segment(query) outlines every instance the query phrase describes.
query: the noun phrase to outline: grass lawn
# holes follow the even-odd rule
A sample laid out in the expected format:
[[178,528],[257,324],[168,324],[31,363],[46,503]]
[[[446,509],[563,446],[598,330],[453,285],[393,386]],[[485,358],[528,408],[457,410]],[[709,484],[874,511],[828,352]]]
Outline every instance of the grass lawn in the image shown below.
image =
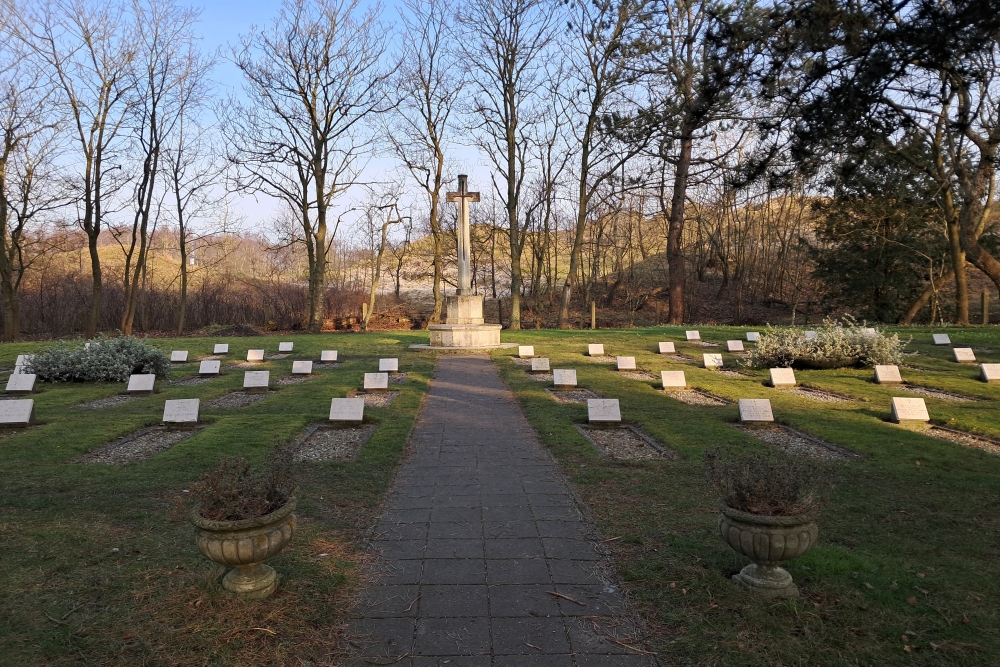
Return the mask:
[[[703,327],[702,340],[723,343],[720,350],[685,343],[683,327],[659,327],[651,329],[586,332],[530,331],[515,337],[550,359],[553,368],[577,368],[580,385],[608,398],[620,398],[623,417],[677,453],[677,460],[638,463],[603,459],[572,425],[586,420],[586,406],[557,403],[502,350],[494,353],[507,383],[515,390],[529,416],[586,501],[612,549],[624,584],[649,620],[655,646],[667,664],[780,665],[1000,665],[1000,457],[887,423],[892,396],[916,396],[898,388],[872,383],[870,370],[796,371],[800,383],[857,400],[830,404],[764,386],[766,371],[752,371],[752,377],[729,377],[699,367],[702,352],[721,352],[728,367],[737,359],[724,351],[726,339],[742,338],[747,328]],[[686,370],[687,384],[734,402],[740,398],[770,398],[777,421],[862,455],[861,460],[820,464],[827,487],[820,523],[820,541],[811,551],[788,566],[803,595],[795,602],[758,602],[740,592],[726,579],[748,563],[723,543],[716,530],[717,504],[706,490],[702,451],[715,446],[766,447],[735,428],[737,406],[693,406],[665,396],[656,384],[619,377],[611,364],[593,363],[583,356],[588,342],[605,343],[605,354],[635,356],[640,370]],[[930,328],[900,331],[903,339],[913,336],[906,363],[922,370],[901,369],[904,381],[981,399],[975,402],[926,401],[933,422],[1000,439],[1000,386],[978,382],[978,367],[951,362],[951,348],[930,345]],[[1000,332],[995,328],[947,330],[956,346],[972,346],[981,362],[1000,362]],[[675,341],[678,352],[694,357],[698,363],[686,364],[656,355],[658,340]]]
[[[677,460],[636,463],[603,459],[573,426],[586,418],[585,406],[558,403],[512,361],[512,349],[493,353],[509,386],[588,504],[610,545],[630,596],[646,615],[663,664],[734,665],[1000,665],[1000,457],[886,423],[891,396],[914,395],[870,382],[870,370],[797,371],[798,382],[856,400],[826,404],[762,385],[766,372],[734,378],[655,355],[658,340],[670,340],[696,360],[709,349],[684,342],[683,327],[635,330],[504,333],[504,340],[530,344],[556,368],[577,368],[580,384],[605,397],[621,399],[623,417],[677,453]],[[159,394],[98,411],[75,408],[79,403],[123,392],[123,385],[41,385],[35,397],[37,426],[0,439],[0,665],[285,665],[336,664],[346,607],[358,584],[359,541],[384,497],[433,368],[434,354],[407,352],[407,344],[427,341],[424,331],[368,334],[153,341],[164,349],[189,349],[191,361],[172,372],[171,380],[193,375],[216,341],[231,343],[224,369],[254,347],[274,353],[281,338],[296,342],[293,356],[265,364],[275,378],[289,373],[293,359],[318,359],[321,348],[338,349],[343,363],[247,408],[202,408],[203,431],[145,462],[119,466],[77,463],[76,457],[161,419],[163,399],[199,397],[205,401],[240,387],[244,372],[237,369],[198,387],[159,384]],[[746,563],[716,535],[717,504],[706,491],[701,452],[716,445],[766,446],[734,428],[736,405],[709,407],[682,404],[646,382],[628,379],[583,356],[588,342],[604,342],[608,354],[635,355],[641,370],[686,370],[688,384],[725,399],[770,397],[778,421],[862,455],[860,460],[822,464],[828,481],[817,546],[788,566],[803,594],[796,602],[755,602],[726,580]],[[379,426],[355,462],[304,464],[298,531],[287,550],[269,561],[283,578],[277,594],[262,603],[234,602],[219,587],[222,569],[199,554],[180,504],[187,487],[223,455],[240,454],[259,462],[276,438],[287,441],[327,415],[330,399],[360,387],[363,372],[376,370],[379,356],[397,356],[409,378],[391,406],[365,411]],[[951,348],[930,346],[930,329],[906,329],[914,339],[903,380],[981,399],[973,403],[926,399],[933,421],[1000,439],[1000,387],[977,381],[977,367],[950,362]],[[947,330],[956,346],[972,346],[981,361],[1000,362],[1000,330]],[[702,327],[702,339],[718,342],[743,337],[744,328]],[[0,347],[0,368],[37,346],[21,344]]]

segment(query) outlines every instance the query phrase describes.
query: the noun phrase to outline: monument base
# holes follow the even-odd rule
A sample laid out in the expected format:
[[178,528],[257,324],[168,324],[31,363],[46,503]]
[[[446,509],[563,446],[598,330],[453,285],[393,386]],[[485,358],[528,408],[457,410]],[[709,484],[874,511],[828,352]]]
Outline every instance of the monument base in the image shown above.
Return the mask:
[[501,325],[497,324],[447,324],[431,325],[427,328],[430,333],[430,347],[435,348],[445,347],[450,348],[495,348],[501,346],[500,337]]

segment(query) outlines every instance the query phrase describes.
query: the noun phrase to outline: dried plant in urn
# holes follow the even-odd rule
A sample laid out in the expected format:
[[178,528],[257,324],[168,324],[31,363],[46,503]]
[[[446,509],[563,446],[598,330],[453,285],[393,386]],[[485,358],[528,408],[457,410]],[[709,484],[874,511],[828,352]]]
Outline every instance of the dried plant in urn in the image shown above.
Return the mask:
[[279,552],[290,542],[295,530],[296,483],[292,468],[291,452],[277,445],[261,469],[255,469],[242,457],[225,458],[213,469],[201,477],[191,490],[198,503],[189,516],[196,529],[196,541],[201,552],[211,560],[234,568],[225,575],[222,582],[225,589],[247,598],[264,599],[276,590],[277,578],[276,571],[262,562]]
[[721,510],[718,520],[718,529],[724,541],[736,551],[753,561],[732,579],[761,597],[774,598],[792,598],[799,594],[790,574],[779,564],[805,554],[817,540],[818,530],[815,520],[819,509],[814,481],[816,477],[814,464],[806,460],[775,452],[740,452],[712,450],[705,454],[709,483],[719,495]]

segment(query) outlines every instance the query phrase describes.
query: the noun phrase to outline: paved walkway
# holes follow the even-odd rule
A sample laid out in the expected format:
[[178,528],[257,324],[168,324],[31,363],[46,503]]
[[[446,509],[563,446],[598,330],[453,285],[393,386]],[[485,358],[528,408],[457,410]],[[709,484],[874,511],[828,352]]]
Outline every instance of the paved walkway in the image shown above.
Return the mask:
[[609,567],[594,539],[599,539],[548,452],[544,449],[489,358],[441,356],[411,439],[412,453],[401,469],[372,543],[382,554],[383,571],[363,595],[363,603],[350,627],[360,650],[355,665],[389,664],[407,667],[447,666],[452,667],[633,667],[653,665],[651,658],[626,647],[636,645],[620,593],[599,575]]

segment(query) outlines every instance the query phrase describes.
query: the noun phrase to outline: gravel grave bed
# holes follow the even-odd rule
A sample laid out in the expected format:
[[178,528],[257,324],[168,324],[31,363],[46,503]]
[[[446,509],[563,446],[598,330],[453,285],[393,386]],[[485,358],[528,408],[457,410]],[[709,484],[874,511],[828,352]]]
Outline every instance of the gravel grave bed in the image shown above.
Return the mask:
[[390,373],[388,377],[388,382],[391,383],[400,384],[405,383],[407,377],[407,373]]
[[805,387],[797,387],[797,388],[785,390],[788,394],[790,394],[821,402],[848,402],[854,400],[850,398],[818,389]]
[[292,353],[278,353],[271,355],[266,355],[265,360],[278,360],[288,358]]
[[306,382],[310,376],[306,375],[291,375],[289,376],[282,376],[275,381],[276,384],[283,386],[300,384]]
[[972,397],[961,395],[917,385],[905,384],[900,385],[904,390],[924,396],[950,402],[967,402],[978,401],[979,399]]
[[231,368],[236,369],[251,369],[249,370],[257,369],[261,369],[265,362],[252,362],[243,361],[232,364]]
[[136,395],[115,395],[112,396],[83,403],[74,406],[81,409],[100,409],[125,404],[143,397]]
[[212,360],[221,360],[226,357],[223,355],[209,355],[207,356],[199,357],[197,361]]
[[602,356],[586,356],[585,358],[590,361],[594,363],[617,363],[617,357],[613,356],[604,355]]
[[721,346],[719,343],[710,342],[702,341],[684,341],[693,345],[697,345],[703,347],[712,347],[716,348]]
[[195,386],[204,384],[211,381],[215,376],[195,376],[185,379],[172,382],[169,385],[176,386]]
[[399,391],[381,392],[361,392],[355,391],[348,394],[348,397],[363,397],[366,407],[387,407],[398,395]]
[[293,451],[293,460],[299,462],[352,461],[375,429],[375,425],[347,428],[335,428],[317,427],[309,433]]
[[561,403],[586,403],[588,399],[597,399],[602,398],[598,394],[588,389],[559,390],[545,389],[556,400]]
[[548,373],[527,373],[527,377],[537,382],[550,382],[554,381],[554,375],[550,372]]
[[635,380],[643,381],[656,380],[656,376],[646,371],[618,371],[617,373],[622,376],[628,378]]
[[672,455],[655,446],[649,438],[629,427],[605,428],[593,428],[582,426],[577,426],[582,434],[601,452],[613,460],[655,460],[667,458],[672,458]]
[[927,432],[929,435],[964,446],[982,450],[994,455],[1000,455],[1000,442],[987,438],[936,426],[932,426]]
[[715,371],[723,375],[729,377],[737,378],[741,378],[752,377],[750,374],[740,371],[729,369],[722,368]]
[[707,406],[718,406],[731,404],[726,400],[698,390],[671,390],[664,393],[669,396],[690,405]]
[[791,428],[779,425],[754,426],[734,425],[737,429],[749,435],[792,455],[815,459],[835,461],[856,460],[861,458],[852,452],[807,435]]
[[526,358],[524,359],[517,357],[512,357],[512,360],[515,365],[526,366],[531,366],[531,359]]
[[687,363],[689,364],[695,361],[693,357],[677,354],[667,354],[663,355],[660,355],[671,360],[683,363]]
[[313,370],[323,370],[336,368],[342,365],[338,362],[314,362],[313,366]]
[[115,465],[119,465],[143,461],[148,459],[182,441],[192,437],[198,429],[169,429],[163,426],[154,426],[146,428],[117,440],[103,447],[78,458],[77,462]]
[[236,408],[245,407],[256,403],[268,397],[274,393],[273,391],[250,393],[241,391],[235,391],[224,395],[212,400],[207,403],[207,407],[220,408]]

